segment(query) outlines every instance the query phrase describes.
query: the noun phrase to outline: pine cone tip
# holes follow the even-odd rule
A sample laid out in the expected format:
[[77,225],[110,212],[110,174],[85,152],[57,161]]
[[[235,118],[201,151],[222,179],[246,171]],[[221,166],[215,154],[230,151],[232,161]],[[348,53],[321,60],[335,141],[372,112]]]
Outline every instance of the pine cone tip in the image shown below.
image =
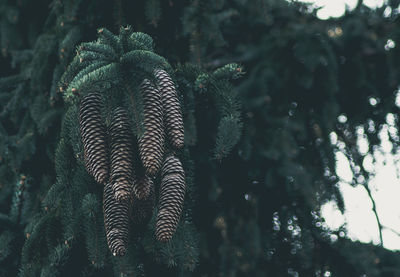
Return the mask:
[[115,199],[119,202],[123,202],[129,200],[130,196],[130,193],[129,193],[125,191],[116,191],[114,195]]
[[96,173],[95,180],[99,183],[104,185],[108,178],[108,170],[104,169],[100,169],[99,171],[98,169],[97,175]]
[[172,144],[175,149],[179,149],[183,148],[184,144],[184,140],[182,139],[177,139],[173,141],[172,140]]
[[158,168],[156,166],[152,166],[147,168],[146,169],[146,173],[150,176],[155,176],[157,173],[158,172]]
[[122,246],[120,247],[115,251],[112,253],[114,257],[115,256],[119,256],[121,257],[125,255],[126,254],[126,250],[125,247]]
[[171,226],[171,223],[168,223],[168,218],[165,220],[158,220],[156,226],[156,239],[160,242],[165,242],[163,243],[170,241],[173,235],[175,230],[174,226]]
[[168,243],[166,242],[170,241],[171,237],[167,236],[158,235],[157,238],[158,241],[164,243]]

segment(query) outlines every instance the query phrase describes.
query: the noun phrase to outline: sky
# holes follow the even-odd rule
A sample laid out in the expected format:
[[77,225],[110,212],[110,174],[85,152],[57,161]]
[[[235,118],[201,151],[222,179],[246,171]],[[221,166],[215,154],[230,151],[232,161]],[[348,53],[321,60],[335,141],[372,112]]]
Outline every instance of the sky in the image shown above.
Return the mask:
[[[380,151],[375,151],[368,155],[368,143],[362,129],[358,130],[358,146],[361,153],[365,153],[363,164],[366,169],[375,174],[368,184],[370,190],[376,205],[377,213],[381,222],[384,247],[391,250],[400,250],[400,206],[398,200],[400,193],[400,163],[400,152],[396,155],[391,154],[392,146],[388,139],[388,132],[397,132],[394,122],[393,115],[389,114],[387,118],[387,123],[380,132],[380,137],[382,142]],[[328,229],[337,230],[343,225],[347,231],[347,235],[350,239],[368,243],[380,244],[377,220],[372,209],[372,201],[363,185],[352,186],[350,183],[353,177],[349,162],[343,153],[339,151],[336,153],[337,165],[336,171],[340,179],[339,188],[343,196],[345,207],[344,215],[339,210],[335,202],[331,201],[322,206],[321,213],[325,220],[325,224]],[[301,2],[311,3],[320,8],[317,13],[318,17],[323,20],[333,17],[340,17],[348,10],[354,9],[358,0],[301,0]],[[382,7],[384,0],[364,0],[364,4],[372,8]],[[331,133],[331,143],[338,144],[336,133]],[[400,108],[400,91],[396,103]],[[339,121],[346,120],[346,116],[342,115]],[[333,241],[338,238],[331,236]]]
[[[361,153],[366,153],[365,157],[363,161],[364,168],[375,175],[368,184],[370,190],[376,205],[377,212],[383,228],[382,232],[383,238],[383,246],[388,249],[393,250],[400,250],[400,208],[398,200],[400,193],[399,165],[400,153],[395,155],[391,154],[392,146],[388,139],[388,132],[397,132],[397,128],[394,125],[394,116],[390,113],[387,117],[387,123],[379,133],[382,141],[380,149],[370,154],[366,154],[368,151],[368,143],[361,128],[358,132],[358,147]],[[337,165],[336,171],[340,179],[339,188],[343,196],[345,207],[345,213],[343,214],[339,211],[334,201],[329,202],[322,206],[321,213],[325,220],[327,227],[332,230],[336,230],[340,227],[344,225],[348,233],[348,237],[353,240],[358,240],[362,242],[378,244],[380,243],[377,221],[372,209],[372,202],[366,190],[362,185],[352,186],[350,183],[353,177],[350,167],[349,162],[343,153],[339,151],[336,153]],[[336,135],[332,132],[331,137],[331,143],[338,144]]]
[[[317,16],[321,19],[326,19],[330,17],[339,17],[344,14],[346,9],[353,10],[357,4],[357,0],[301,0],[298,2],[303,2],[315,4],[318,7],[322,8],[317,12]],[[384,4],[384,0],[364,0],[364,5],[374,8],[382,6]]]

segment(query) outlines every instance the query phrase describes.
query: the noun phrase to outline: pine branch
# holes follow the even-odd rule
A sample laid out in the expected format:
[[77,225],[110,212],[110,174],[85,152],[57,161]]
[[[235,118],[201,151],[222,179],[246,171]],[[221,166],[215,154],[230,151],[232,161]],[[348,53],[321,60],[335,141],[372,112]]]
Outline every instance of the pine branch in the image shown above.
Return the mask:
[[377,222],[379,235],[380,241],[380,246],[383,246],[383,236],[382,231],[383,227],[379,218],[378,213],[376,208],[376,204],[375,200],[372,195],[371,191],[369,188],[367,183],[363,183],[364,188],[365,188],[370,199],[372,204],[372,210],[375,216]]
[[360,10],[363,5],[363,0],[357,0],[357,3],[355,9],[356,11]]

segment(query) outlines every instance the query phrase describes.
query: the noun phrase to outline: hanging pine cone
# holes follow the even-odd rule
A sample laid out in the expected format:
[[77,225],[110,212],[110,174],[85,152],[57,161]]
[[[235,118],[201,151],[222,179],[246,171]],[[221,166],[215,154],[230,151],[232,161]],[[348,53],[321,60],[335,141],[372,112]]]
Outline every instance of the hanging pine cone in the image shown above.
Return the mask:
[[106,232],[107,240],[109,248],[114,256],[122,256],[126,253],[128,237],[129,217],[130,202],[129,200],[121,202],[116,201],[114,197],[113,190],[111,183],[108,183],[104,188],[103,202],[103,206],[104,220]]
[[177,93],[173,82],[171,78],[167,72],[163,70],[155,70],[155,77],[157,78],[159,87],[162,97],[162,102],[164,114],[164,122],[167,135],[173,147],[177,149],[182,148],[184,144],[184,128],[182,116],[181,108]]
[[161,166],[164,149],[164,131],[162,118],[163,114],[162,111],[161,96],[157,88],[152,85],[149,80],[145,79],[142,84],[141,89],[143,99],[144,111],[144,124],[145,130],[143,134],[139,139],[139,151],[143,165],[148,175],[153,176],[155,175]]
[[185,193],[185,178],[183,168],[181,163],[177,157],[170,155],[165,160],[162,170],[162,178],[161,182],[159,206],[156,225],[156,236],[159,241],[166,242],[171,239],[177,227],[181,214],[183,206]]
[[108,158],[106,138],[106,130],[101,117],[102,97],[100,93],[89,93],[88,95],[84,96],[80,104],[80,129],[84,151],[84,158],[87,171],[94,177],[97,182],[104,183],[107,181],[109,173],[108,162]]
[[154,189],[153,182],[150,183],[149,192],[147,198],[139,199],[134,196],[132,198],[132,208],[131,217],[132,221],[136,224],[147,224],[151,218],[152,214],[153,214],[154,204]]
[[153,186],[153,181],[150,176],[145,175],[141,177],[136,177],[135,181],[134,192],[136,198],[141,199],[146,199],[149,195]]
[[114,112],[111,120],[111,124],[109,129],[110,137],[110,149],[111,171],[111,180],[114,196],[117,201],[122,201],[128,199],[134,186],[133,184],[134,180],[133,159],[133,144],[132,146],[133,137],[127,113],[122,107],[117,107]]
[[179,175],[184,177],[185,173],[184,174],[184,170],[180,161],[177,157],[171,154],[172,155],[167,156],[163,164],[161,175],[162,178],[167,177],[171,175]]

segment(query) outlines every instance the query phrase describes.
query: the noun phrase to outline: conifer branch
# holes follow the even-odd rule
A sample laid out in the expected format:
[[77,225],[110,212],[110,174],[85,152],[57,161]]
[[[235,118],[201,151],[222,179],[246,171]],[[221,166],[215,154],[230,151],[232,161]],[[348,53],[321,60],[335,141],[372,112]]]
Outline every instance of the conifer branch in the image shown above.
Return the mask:
[[373,197],[370,188],[369,188],[367,183],[363,183],[363,185],[371,201],[372,205],[372,210],[374,214],[375,218],[377,222],[378,230],[380,241],[380,245],[383,246],[383,235],[382,231],[383,227],[382,225],[377,211],[375,199]]

